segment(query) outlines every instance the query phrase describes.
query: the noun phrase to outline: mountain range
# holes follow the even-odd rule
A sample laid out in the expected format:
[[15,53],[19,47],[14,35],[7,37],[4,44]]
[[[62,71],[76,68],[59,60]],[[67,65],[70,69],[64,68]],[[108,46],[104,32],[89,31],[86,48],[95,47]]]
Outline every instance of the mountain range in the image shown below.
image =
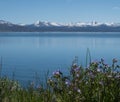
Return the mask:
[[15,24],[7,21],[1,20],[0,21],[0,32],[120,32],[120,23],[99,23],[95,21],[93,22],[84,23],[84,22],[69,23],[65,24],[60,23],[50,22],[44,21],[46,22],[38,21],[32,24]]

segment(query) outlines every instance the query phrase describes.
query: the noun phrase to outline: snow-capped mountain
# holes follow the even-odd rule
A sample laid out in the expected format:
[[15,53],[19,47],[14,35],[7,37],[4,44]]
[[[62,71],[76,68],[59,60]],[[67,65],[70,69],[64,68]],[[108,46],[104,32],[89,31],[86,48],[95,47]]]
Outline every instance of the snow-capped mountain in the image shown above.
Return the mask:
[[0,24],[10,24],[12,23],[2,20],[0,20]]
[[28,26],[26,24],[20,23],[21,24],[16,24],[19,26]]
[[43,26],[62,26],[60,24],[53,22],[46,22],[48,21],[43,22],[38,20],[39,21],[37,21],[33,24],[38,27]]
[[65,24],[61,23],[51,22],[46,21],[42,22],[44,21],[39,21],[39,20],[32,24],[21,24],[23,23],[18,24],[14,24],[7,21],[1,20],[0,21],[0,32],[12,31],[14,32],[18,31],[16,32],[44,32],[42,31],[46,32],[45,31],[49,32],[47,31],[53,32],[51,31],[55,32],[53,31],[69,32],[120,32],[120,23],[100,23],[95,21],[91,22],[81,22],[71,23],[73,22],[67,23],[63,23]]
[[62,26],[75,27],[80,27],[93,26],[99,26],[103,25],[108,26],[120,26],[120,23],[112,23],[114,22],[110,23],[100,23],[95,21],[93,22],[81,22],[71,23],[73,22],[62,24],[54,22],[50,22],[44,21],[44,22],[37,20],[39,21],[37,21],[33,24],[38,27],[45,26]]
[[1,20],[0,19],[0,24],[3,24],[11,26],[12,24],[12,23],[7,21]]

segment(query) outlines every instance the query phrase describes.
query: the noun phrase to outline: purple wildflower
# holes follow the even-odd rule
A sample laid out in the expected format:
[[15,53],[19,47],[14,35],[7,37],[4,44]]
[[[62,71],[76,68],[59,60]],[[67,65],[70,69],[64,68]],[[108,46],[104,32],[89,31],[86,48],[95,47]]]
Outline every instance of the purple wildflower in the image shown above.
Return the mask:
[[117,75],[114,77],[120,79],[120,75]]
[[76,77],[79,77],[81,75],[77,74],[76,73]]
[[94,78],[96,76],[91,72],[88,73],[88,74],[90,78]]
[[60,70],[56,70],[58,71],[53,72],[53,75],[62,75],[62,72]]
[[71,66],[75,68],[77,67],[77,63],[75,63]]
[[65,84],[69,87],[71,84],[70,80],[66,79],[65,82]]
[[101,72],[101,69],[99,68],[97,68],[97,72]]
[[79,72],[80,70],[80,68],[78,67],[76,68],[74,68],[75,73],[76,72]]
[[76,92],[81,93],[81,90],[79,89],[76,90],[78,91]]
[[53,77],[57,77],[57,78],[61,76],[62,74],[63,73],[59,70],[58,70],[54,72],[53,73]]

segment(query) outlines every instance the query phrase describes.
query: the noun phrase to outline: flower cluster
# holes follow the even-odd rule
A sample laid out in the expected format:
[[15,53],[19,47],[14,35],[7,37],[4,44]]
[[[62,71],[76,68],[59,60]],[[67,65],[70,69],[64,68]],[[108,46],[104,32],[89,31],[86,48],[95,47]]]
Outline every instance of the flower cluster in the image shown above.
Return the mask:
[[[116,83],[118,86],[120,83],[120,73],[118,71],[120,67],[118,64],[117,66],[117,60],[115,59],[113,59],[113,63],[112,66],[109,66],[109,65],[105,63],[104,59],[99,60],[101,61],[94,61],[89,64],[87,68],[85,68],[76,64],[77,63],[73,63],[70,70],[70,75],[66,76],[64,76],[62,72],[59,70],[58,70],[54,72],[53,71],[53,75],[50,79],[49,77],[48,83],[53,91],[53,92],[57,92],[61,94],[61,92],[65,92],[70,95],[73,99],[78,99],[79,96],[79,100],[84,99],[86,97],[91,100],[91,94],[92,96],[92,97],[96,97],[96,99],[103,96],[101,95],[104,94],[106,94],[106,92],[109,92],[113,94],[114,94],[114,90],[113,92],[109,89],[113,88],[113,84]],[[106,88],[107,91],[104,92],[104,88]],[[101,94],[99,94],[100,92]],[[74,97],[72,97],[73,95]],[[87,99],[86,100],[87,102]]]
[[62,72],[60,70],[56,70],[58,71],[53,72],[53,77],[60,78],[62,76]]

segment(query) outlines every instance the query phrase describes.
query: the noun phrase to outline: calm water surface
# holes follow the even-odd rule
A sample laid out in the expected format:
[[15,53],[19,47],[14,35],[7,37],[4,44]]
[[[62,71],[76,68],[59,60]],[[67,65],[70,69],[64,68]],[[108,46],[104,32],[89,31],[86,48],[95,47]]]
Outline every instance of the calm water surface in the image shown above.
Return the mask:
[[76,56],[78,56],[78,63],[84,66],[85,64],[87,47],[90,51],[91,52],[92,60],[99,60],[102,58],[106,59],[106,63],[112,64],[111,63],[113,58],[118,58],[116,59],[120,60],[120,33],[116,33],[112,32],[114,33],[0,33],[0,56],[2,56],[2,75],[6,75],[12,78],[14,72],[15,79],[17,79],[21,81],[21,82],[25,82],[29,80],[34,80],[35,76],[35,73],[37,73],[39,77],[43,78],[45,73],[49,70],[50,74],[55,70],[59,69],[65,72],[66,73],[69,69],[71,64],[75,57]]

